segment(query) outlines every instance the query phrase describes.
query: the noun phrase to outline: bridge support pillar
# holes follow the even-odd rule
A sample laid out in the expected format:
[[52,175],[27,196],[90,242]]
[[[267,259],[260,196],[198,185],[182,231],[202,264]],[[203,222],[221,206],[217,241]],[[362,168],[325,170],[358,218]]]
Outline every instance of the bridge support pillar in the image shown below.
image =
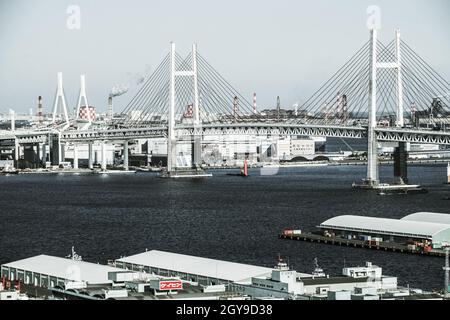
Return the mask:
[[408,154],[406,148],[406,143],[404,142],[399,142],[399,146],[395,148],[394,153],[394,178],[395,184],[407,184],[408,182],[407,171],[407,162]]
[[65,150],[66,144],[61,144],[60,142],[59,147],[59,152],[60,156],[59,161],[61,162],[65,162],[66,157],[65,156]]
[[101,146],[102,160],[101,165],[101,169],[104,171],[106,171],[107,166],[106,163],[106,142],[102,142]]
[[367,168],[367,183],[371,186],[377,186],[379,183],[379,172],[378,149],[378,142],[375,135],[374,131],[369,129],[368,140],[368,146],[367,161],[368,159]]
[[124,150],[123,148],[124,156],[124,170],[128,171],[129,169],[129,146],[128,141],[125,141],[124,144]]
[[51,136],[50,134],[49,151],[50,157],[49,161],[50,161],[52,165],[59,165],[62,160],[62,153],[63,153],[61,149],[62,146],[60,142],[60,138],[59,134],[52,134]]
[[175,45],[172,41],[170,51],[170,74],[169,111],[168,128],[168,132],[167,167],[167,172],[169,173],[175,170],[176,166],[176,148],[175,125]]
[[201,122],[200,121],[200,114],[199,110],[200,106],[199,102],[198,83],[198,77],[197,54],[197,48],[196,44],[192,44],[192,67],[193,75],[194,97],[193,113],[194,127],[194,131],[192,149],[192,168],[200,168],[201,164],[201,152],[202,134],[195,134],[200,127]]
[[72,147],[74,147],[73,154],[74,152],[73,161],[73,167],[74,169],[78,169],[79,168],[78,153],[78,146],[76,144]]
[[201,166],[201,135],[193,135],[192,140],[193,138],[192,145],[192,167],[195,168],[200,168]]
[[42,145],[41,156],[41,160],[43,164],[44,167],[46,167],[47,157],[47,144],[43,143]]
[[88,142],[88,167],[89,169],[93,169],[93,145],[91,141],[89,144]]
[[20,145],[17,139],[15,139],[15,156],[14,154],[15,165],[16,169],[18,167],[18,163],[20,156]]
[[368,135],[368,148],[367,157],[368,161],[367,168],[367,178],[366,183],[371,187],[376,187],[379,183],[378,160],[378,145],[376,137],[375,129],[377,125],[376,115],[377,103],[377,31],[375,28],[371,30],[371,53],[369,91],[369,112]]
[[36,168],[40,168],[41,167],[40,162],[41,162],[41,158],[40,154],[41,152],[40,143],[36,143],[36,152],[34,161]]

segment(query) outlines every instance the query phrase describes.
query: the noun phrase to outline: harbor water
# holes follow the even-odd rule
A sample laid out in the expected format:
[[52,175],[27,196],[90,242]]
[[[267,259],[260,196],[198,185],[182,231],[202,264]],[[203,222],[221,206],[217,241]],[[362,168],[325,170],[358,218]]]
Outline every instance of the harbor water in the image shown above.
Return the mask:
[[[399,218],[414,211],[450,212],[450,201],[444,199],[450,192],[450,187],[444,184],[446,165],[409,166],[410,181],[420,183],[429,190],[428,194],[380,196],[373,192],[351,190],[351,183],[365,177],[365,166],[336,166],[250,169],[248,178],[226,175],[227,170],[215,170],[213,178],[197,179],[162,179],[151,173],[103,175],[83,174],[26,174],[0,177],[0,234],[2,239],[0,247],[0,264],[40,254],[64,256],[70,253],[71,245],[87,261],[105,263],[109,259],[155,249],[272,267],[278,254],[288,258],[290,265],[298,271],[309,272],[313,270],[313,261],[317,256],[320,266],[329,274],[339,274],[343,266],[363,265],[366,260],[383,267],[385,274],[399,276],[399,284],[431,290],[442,288],[444,283],[443,258],[438,258],[293,241],[280,240],[277,236],[283,228],[311,230],[327,218],[344,214],[352,214],[392,218]],[[392,166],[380,166],[381,181],[392,181]]]

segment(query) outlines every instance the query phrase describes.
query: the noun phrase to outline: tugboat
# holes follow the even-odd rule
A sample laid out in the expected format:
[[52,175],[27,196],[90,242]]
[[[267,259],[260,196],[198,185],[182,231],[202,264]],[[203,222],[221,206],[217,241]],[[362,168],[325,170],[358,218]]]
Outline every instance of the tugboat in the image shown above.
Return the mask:
[[228,173],[225,175],[234,176],[239,176],[246,177],[250,176],[248,174],[248,166],[247,159],[245,159],[244,162],[244,168],[240,170],[240,173]]

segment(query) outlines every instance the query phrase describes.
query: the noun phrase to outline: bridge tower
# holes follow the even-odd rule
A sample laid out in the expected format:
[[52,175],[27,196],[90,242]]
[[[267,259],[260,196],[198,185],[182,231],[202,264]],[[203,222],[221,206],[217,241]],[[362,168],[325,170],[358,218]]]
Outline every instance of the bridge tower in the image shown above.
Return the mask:
[[57,90],[54,105],[53,112],[53,116],[52,123],[55,124],[56,120],[56,116],[58,109],[59,101],[61,100],[63,110],[64,114],[65,123],[65,127],[67,127],[70,125],[69,120],[66,101],[63,88],[63,81],[62,74],[60,71],[57,75],[58,82],[57,86]]
[[369,97],[369,111],[368,134],[368,151],[367,156],[368,160],[367,171],[367,183],[371,186],[377,186],[379,183],[378,160],[377,147],[377,143],[375,131],[377,124],[376,115],[377,93],[376,89],[377,73],[377,31],[374,27],[371,31],[371,42],[370,53],[371,53],[370,64]]
[[[375,132],[377,125],[377,70],[383,68],[395,69],[397,73],[397,98],[396,121],[396,127],[403,127],[404,123],[402,70],[401,63],[400,36],[400,31],[396,29],[395,57],[397,61],[391,62],[377,62],[377,29],[371,29],[370,62],[369,97],[369,113],[368,136],[368,156],[367,177],[366,181],[369,186],[374,187],[379,185],[378,150],[378,144]],[[400,143],[397,152],[398,156],[396,173],[405,180],[406,178],[406,161],[404,156],[405,150],[405,143]]]
[[86,79],[84,74],[80,76],[80,89],[77,106],[75,117],[77,119],[79,119],[82,100],[84,100],[85,105],[86,109],[87,119],[90,124],[92,121],[91,109],[90,108],[88,102],[86,90]]
[[177,138],[175,132],[175,118],[176,84],[175,82],[177,77],[192,77],[193,83],[194,98],[193,109],[193,120],[194,128],[192,150],[192,166],[195,168],[200,166],[201,162],[201,142],[202,136],[199,130],[201,125],[199,109],[198,79],[197,64],[197,48],[196,44],[192,44],[192,69],[187,71],[180,71],[176,70],[176,47],[174,42],[171,42],[170,53],[170,77],[169,100],[168,138],[168,149],[167,172],[169,173],[175,171],[177,166],[176,162],[177,158],[176,150]]

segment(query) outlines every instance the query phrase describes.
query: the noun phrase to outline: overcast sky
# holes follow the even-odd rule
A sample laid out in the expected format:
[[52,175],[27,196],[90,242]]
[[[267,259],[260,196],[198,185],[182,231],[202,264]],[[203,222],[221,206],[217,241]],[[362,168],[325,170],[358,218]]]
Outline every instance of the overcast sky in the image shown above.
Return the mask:
[[[174,40],[181,55],[187,54],[193,41],[197,43],[199,52],[239,91],[250,100],[253,92],[257,93],[259,107],[275,106],[277,94],[281,96],[282,106],[289,106],[308,97],[368,40],[369,34],[366,24],[368,6],[374,4],[381,8],[381,40],[387,43],[393,38],[395,28],[401,29],[403,39],[445,78],[450,80],[450,0],[402,0],[394,1],[371,0],[317,0],[313,1],[287,0],[266,1],[262,0],[175,0],[169,1],[141,0],[0,0],[0,114],[11,108],[19,112],[36,111],[37,95],[43,95],[45,112],[50,112],[56,89],[56,73],[63,71],[65,92],[71,108],[75,105],[79,89],[79,74],[86,74],[88,96],[91,104],[97,107],[99,112],[106,111],[107,97],[113,85],[132,82],[136,75],[154,70],[169,49],[169,42]],[[68,5],[77,5],[81,10],[81,29],[67,29]],[[134,89],[115,100],[115,111],[120,111],[132,97]]]

